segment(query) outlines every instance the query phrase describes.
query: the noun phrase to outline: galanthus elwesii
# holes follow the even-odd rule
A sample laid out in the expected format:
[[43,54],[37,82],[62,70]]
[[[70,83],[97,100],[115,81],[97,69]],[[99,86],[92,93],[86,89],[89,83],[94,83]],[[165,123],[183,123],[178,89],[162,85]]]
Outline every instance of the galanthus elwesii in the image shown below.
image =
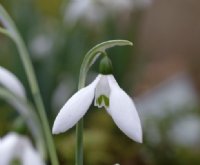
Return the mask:
[[100,73],[92,83],[85,87],[81,89],[70,98],[61,109],[54,122],[53,129],[53,133],[56,134],[66,131],[72,127],[82,118],[89,108],[94,98],[94,105],[99,108],[104,107],[110,115],[116,124],[123,133],[133,140],[137,142],[142,143],[142,131],[140,119],[137,112],[134,104],[132,100],[119,86],[114,77],[111,73],[112,73],[112,66],[110,61],[106,56],[102,61],[100,65]]

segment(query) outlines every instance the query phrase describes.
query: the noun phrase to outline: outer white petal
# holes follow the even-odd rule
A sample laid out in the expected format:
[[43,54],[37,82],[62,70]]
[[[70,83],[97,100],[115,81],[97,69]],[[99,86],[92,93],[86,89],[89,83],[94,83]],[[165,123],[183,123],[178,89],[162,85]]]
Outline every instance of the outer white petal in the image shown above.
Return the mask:
[[68,100],[60,111],[55,120],[54,123],[52,132],[55,134],[57,134],[66,131],[75,125],[84,115],[88,109],[91,104],[94,97],[94,94],[95,88],[101,76],[100,74],[91,84],[84,88],[83,88],[76,93]]
[[21,139],[21,143],[23,143],[20,145],[23,145],[23,155],[22,153],[21,158],[23,165],[43,165],[45,164],[42,159],[38,152],[35,150],[30,142],[27,138],[23,138],[25,139]]
[[21,136],[15,133],[10,133],[4,137],[0,142],[0,165],[10,165],[10,164],[13,160],[14,159],[19,159],[23,164],[24,165],[44,165],[44,163],[38,152],[34,149],[29,139],[23,136]]
[[11,133],[5,136],[5,137],[1,139],[0,144],[0,165],[9,165],[11,160],[16,157],[18,156],[16,154],[18,153],[17,150],[18,137],[17,136],[15,133]]
[[125,133],[128,137],[140,143],[142,143],[142,132],[141,123],[137,112],[133,102],[131,98],[119,87],[116,81],[112,75],[109,75],[108,78],[109,84],[111,91],[109,101],[110,101],[110,105],[108,109],[107,110],[112,117],[114,121],[121,131]]
[[25,91],[23,86],[22,84],[16,76],[12,73],[6,69],[0,66],[0,84],[2,85],[12,92],[16,94],[16,95],[21,97],[23,98],[27,97],[25,95]]

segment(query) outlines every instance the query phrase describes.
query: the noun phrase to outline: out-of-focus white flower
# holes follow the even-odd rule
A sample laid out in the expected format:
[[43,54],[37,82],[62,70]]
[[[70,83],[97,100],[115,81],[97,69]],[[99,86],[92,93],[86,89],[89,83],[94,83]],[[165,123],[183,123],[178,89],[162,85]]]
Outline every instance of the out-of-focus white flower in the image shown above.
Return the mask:
[[73,95],[66,103],[60,111],[58,115],[55,120],[53,127],[53,133],[56,134],[63,132],[69,129],[73,126],[82,118],[89,108],[95,96],[95,106],[100,107],[98,108],[104,107],[111,116],[116,124],[122,132],[132,139],[138,142],[142,143],[142,130],[140,120],[137,112],[133,102],[129,96],[120,88],[113,75],[110,74],[106,75],[100,74],[91,84],[84,88],[83,88]]
[[194,87],[194,85],[190,75],[184,72],[180,72],[173,76],[162,82],[154,88],[148,91],[139,97],[135,100],[136,106],[139,107],[141,114],[141,118],[142,118],[144,122],[148,121],[150,117],[161,119],[165,117],[170,114],[176,113],[181,110],[186,109],[192,109],[198,105],[198,95]]
[[193,114],[189,114],[181,118],[176,120],[172,126],[172,127],[168,134],[170,139],[174,144],[193,148],[197,147],[199,146],[195,146],[199,143],[200,125],[200,118]]
[[50,54],[51,54],[53,45],[53,36],[45,34],[40,34],[35,36],[34,36],[30,43],[30,48],[33,53],[31,53],[35,56],[33,57],[39,59],[46,57]]
[[72,0],[67,4],[67,8],[65,10],[65,18],[64,18],[67,24],[68,23],[73,24],[80,20],[86,23],[100,23],[105,19],[111,15],[114,15],[132,11],[135,8],[142,8],[148,6],[149,6],[152,0]]
[[22,98],[26,98],[25,90],[22,84],[16,76],[12,73],[6,69],[0,66],[0,85],[4,86],[6,88],[17,96],[21,97]]
[[0,140],[0,164],[3,165],[10,165],[11,162],[15,160],[19,160],[22,164],[23,165],[43,165],[45,164],[39,154],[33,147],[30,141],[27,137],[21,136],[15,133],[10,133],[4,137]]
[[64,15],[64,20],[65,18],[66,23],[75,24],[78,20],[82,19],[88,23],[94,23],[101,22],[105,16],[105,11],[102,5],[104,4],[98,2],[101,2],[98,0],[97,1],[91,0],[71,0],[68,5]]

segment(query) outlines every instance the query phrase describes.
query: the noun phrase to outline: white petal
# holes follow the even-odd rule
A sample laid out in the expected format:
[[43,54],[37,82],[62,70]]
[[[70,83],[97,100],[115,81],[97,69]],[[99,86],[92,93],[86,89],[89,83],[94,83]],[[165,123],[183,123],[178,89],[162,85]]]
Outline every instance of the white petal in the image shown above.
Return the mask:
[[21,142],[22,142],[24,146],[22,147],[24,147],[23,154],[22,153],[21,158],[23,165],[43,165],[45,164],[42,159],[38,152],[34,149],[30,142],[27,138],[23,138]]
[[102,100],[102,101],[99,105],[98,101],[97,101],[100,96],[107,96],[105,97],[109,98],[110,92],[110,90],[108,82],[107,76],[103,75],[101,75],[101,77],[99,81],[96,86],[95,93],[95,98],[94,105],[98,107],[99,108],[103,107],[107,107],[107,106],[104,100]]
[[25,92],[24,88],[22,84],[16,76],[12,73],[6,69],[0,66],[0,84],[5,87],[16,95],[21,97],[22,98],[26,98],[25,93]]
[[18,137],[17,136],[15,133],[11,133],[5,136],[5,137],[1,139],[0,146],[0,164],[5,165],[9,165],[12,160],[18,156],[16,154],[18,153],[17,150]]
[[23,164],[24,165],[44,165],[44,163],[38,152],[34,149],[30,141],[27,137],[21,136],[15,133],[10,133],[4,137],[0,142],[0,165],[9,165],[13,160],[14,159],[19,159]]
[[131,98],[119,87],[116,81],[112,75],[109,75],[108,78],[109,83],[111,90],[110,96],[109,101],[110,99],[110,105],[108,109],[107,110],[112,117],[114,121],[121,131],[125,133],[128,137],[140,143],[142,143],[142,130],[140,120],[137,112],[133,102]]
[[94,92],[96,85],[98,82],[101,76],[100,74],[91,84],[84,88],[83,88],[76,93],[68,100],[60,111],[56,118],[54,122],[53,129],[52,133],[57,134],[66,131],[75,125],[84,115],[89,108],[89,107],[91,104],[94,97]]

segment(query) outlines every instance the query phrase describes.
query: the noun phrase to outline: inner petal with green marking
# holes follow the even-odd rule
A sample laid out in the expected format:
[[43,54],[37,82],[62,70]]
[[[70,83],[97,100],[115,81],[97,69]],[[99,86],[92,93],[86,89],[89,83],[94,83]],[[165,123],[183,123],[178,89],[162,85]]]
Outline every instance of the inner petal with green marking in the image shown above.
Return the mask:
[[101,107],[107,108],[109,107],[109,103],[110,89],[108,82],[107,77],[106,75],[102,75],[102,76],[99,81],[96,87],[95,92],[95,103],[94,101],[95,106],[99,107],[97,108],[103,108]]

